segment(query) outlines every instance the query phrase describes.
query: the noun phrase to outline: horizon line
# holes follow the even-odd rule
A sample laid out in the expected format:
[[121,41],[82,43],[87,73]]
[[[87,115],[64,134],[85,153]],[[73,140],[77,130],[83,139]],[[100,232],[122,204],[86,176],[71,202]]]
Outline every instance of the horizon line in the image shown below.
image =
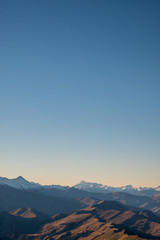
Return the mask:
[[156,188],[160,186],[158,183],[156,186],[140,186],[140,185],[138,186],[130,184],[116,186],[112,185],[109,185],[97,182],[89,181],[84,180],[84,179],[77,183],[73,185],[65,185],[50,183],[52,184],[44,184],[37,182],[35,182],[31,180],[29,180],[21,175],[19,175],[19,176],[11,178],[5,176],[5,177],[0,176],[0,178],[6,178],[10,180],[16,179],[18,178],[22,178],[31,183],[40,184],[38,185],[45,186],[49,186],[53,185],[57,186],[70,187],[74,187],[76,185],[82,183],[80,182],[84,182],[94,184],[99,184],[104,186],[116,188],[130,186],[134,188]]

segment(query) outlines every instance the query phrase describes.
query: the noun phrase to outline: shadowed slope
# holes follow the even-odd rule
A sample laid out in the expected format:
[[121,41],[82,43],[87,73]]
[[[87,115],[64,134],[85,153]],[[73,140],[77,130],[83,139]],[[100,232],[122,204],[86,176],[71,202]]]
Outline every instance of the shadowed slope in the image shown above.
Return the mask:
[[24,208],[32,208],[51,216],[54,214],[59,213],[68,213],[74,210],[78,210],[78,209],[82,208],[82,204],[77,200],[63,197],[51,196],[46,195],[41,193],[37,191],[18,190],[8,186],[4,186],[0,185],[0,211],[12,211],[13,209]]
[[[0,212],[0,236],[2,239],[6,238],[17,239],[19,235],[23,234],[34,233],[38,231],[42,226],[48,222],[52,221],[51,220],[50,218],[45,216],[43,218],[43,213],[40,218],[38,216],[34,217],[33,218],[33,214],[29,219],[29,215],[27,218],[16,216],[13,215],[7,212]],[[30,213],[32,211],[31,209]]]
[[87,240],[94,239],[99,240],[103,239],[112,240],[120,240],[124,239],[128,240],[153,239],[160,240],[160,219],[153,214],[148,211],[144,211],[138,212],[131,210],[127,208],[123,205],[117,202],[113,201],[101,201],[101,202],[92,207],[85,208],[77,212],[74,212],[66,216],[44,225],[41,231],[35,236],[31,235],[30,236],[26,236],[22,239],[31,239],[42,240],[42,239],[69,240],[83,239]]

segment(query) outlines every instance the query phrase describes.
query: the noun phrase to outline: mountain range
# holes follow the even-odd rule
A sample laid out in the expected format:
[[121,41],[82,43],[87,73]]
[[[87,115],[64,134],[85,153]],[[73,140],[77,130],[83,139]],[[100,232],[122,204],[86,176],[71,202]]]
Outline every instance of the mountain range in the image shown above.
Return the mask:
[[0,212],[0,237],[4,240],[40,240],[44,239],[51,240],[49,239],[60,240],[89,240],[93,239],[100,240],[133,240],[160,239],[160,219],[150,211],[135,211],[115,201],[101,201],[94,205],[95,206],[85,208],[78,211],[71,212],[70,214],[59,214],[49,217],[33,209],[16,209],[10,212]]
[[[80,182],[72,187],[81,190],[83,190],[88,192],[105,193],[124,192],[130,193],[131,194],[147,196],[155,196],[160,195],[160,186],[154,188],[150,187],[133,187],[132,185],[128,185],[120,187],[113,187],[101,184],[83,181]],[[17,189],[25,189],[27,190],[44,188],[47,189],[57,189],[62,190],[71,188],[69,186],[53,185],[42,185],[38,183],[30,182],[25,179],[21,176],[18,177],[13,179],[9,179],[5,177],[0,177],[0,185],[7,185],[13,187]]]
[[68,213],[72,211],[81,209],[82,207],[91,206],[99,201],[104,200],[115,200],[121,203],[137,208],[150,210],[156,214],[160,215],[160,193],[157,189],[155,194],[150,196],[142,195],[138,194],[138,195],[128,193],[124,191],[112,192],[100,192],[88,191],[72,187],[54,187],[56,185],[47,186],[43,186],[39,184],[28,181],[21,177],[14,179],[0,178],[0,211],[10,211],[16,208],[28,208],[26,207],[36,208],[37,210],[49,215],[50,216],[57,213]]
[[159,195],[160,193],[160,186],[154,188],[150,187],[136,187],[138,188],[131,186],[133,185],[128,185],[120,187],[113,187],[96,183],[89,182],[83,181],[82,181],[78,184],[74,185],[74,187],[78,189],[87,191],[92,192],[108,193],[111,192],[126,192],[131,194],[140,195],[148,196]]
[[82,181],[78,184],[72,187],[66,186],[54,185],[44,186],[37,183],[27,181],[22,177],[11,179],[0,177],[0,240],[25,240],[36,239],[34,240],[51,239],[87,239],[85,240],[94,239],[99,240],[103,239],[114,240],[120,240],[124,239],[129,240],[152,239],[160,240],[160,193],[159,188],[135,188],[128,186],[112,189],[97,183],[89,183]]

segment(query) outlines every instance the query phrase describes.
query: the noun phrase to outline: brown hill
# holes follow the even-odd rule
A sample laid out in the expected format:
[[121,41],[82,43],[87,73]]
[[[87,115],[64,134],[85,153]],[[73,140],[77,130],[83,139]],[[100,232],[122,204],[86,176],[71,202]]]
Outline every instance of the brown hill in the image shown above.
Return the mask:
[[87,198],[82,198],[78,200],[86,207],[88,207],[86,206],[90,207],[94,205],[99,202],[97,199],[89,197],[85,197]]
[[70,214],[66,216],[61,218],[49,223],[45,224],[42,229],[35,235],[27,235],[22,238],[24,240],[34,239],[35,240],[49,239],[60,240],[77,240],[75,239],[84,240],[89,240],[93,239],[100,240],[104,239],[111,240],[132,240],[149,239],[153,239],[160,240],[160,219],[149,211],[144,211],[138,212],[131,210],[127,208],[123,205],[117,202],[113,201],[101,201],[101,202],[92,207],[89,207],[79,211]]
[[27,208],[17,208],[19,209],[15,209],[11,211],[10,210],[10,214],[12,214],[12,215],[21,217],[26,218],[37,218],[41,219],[48,218],[48,216],[42,213],[41,213],[35,209]]

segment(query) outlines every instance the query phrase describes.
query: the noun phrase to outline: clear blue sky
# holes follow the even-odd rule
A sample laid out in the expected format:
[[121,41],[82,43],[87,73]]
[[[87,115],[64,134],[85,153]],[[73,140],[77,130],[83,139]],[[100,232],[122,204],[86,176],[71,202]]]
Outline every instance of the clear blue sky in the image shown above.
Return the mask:
[[154,0],[58,0],[0,0],[0,175],[12,178],[21,175],[31,180],[46,184],[55,184],[72,185],[83,179],[89,181],[95,181],[114,186],[129,184],[145,186],[155,186],[160,184],[160,46],[160,0]]

